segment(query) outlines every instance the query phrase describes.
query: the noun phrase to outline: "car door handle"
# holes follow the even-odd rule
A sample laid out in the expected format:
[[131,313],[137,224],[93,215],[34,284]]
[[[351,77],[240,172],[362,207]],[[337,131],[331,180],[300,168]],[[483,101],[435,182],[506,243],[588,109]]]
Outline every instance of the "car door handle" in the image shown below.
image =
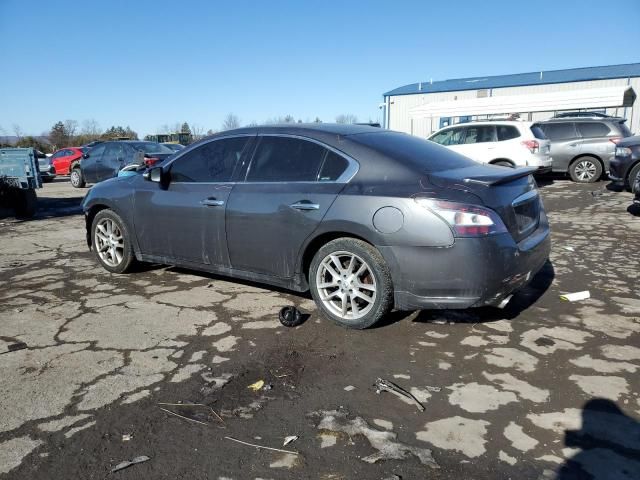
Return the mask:
[[575,143],[573,143],[568,146],[572,147],[575,147],[579,144]]
[[218,200],[215,198],[209,198],[202,200],[200,203],[204,206],[221,206],[225,205],[223,200]]
[[306,211],[317,210],[321,207],[320,206],[319,204],[315,204],[307,201],[300,201],[290,205],[290,207],[294,209]]

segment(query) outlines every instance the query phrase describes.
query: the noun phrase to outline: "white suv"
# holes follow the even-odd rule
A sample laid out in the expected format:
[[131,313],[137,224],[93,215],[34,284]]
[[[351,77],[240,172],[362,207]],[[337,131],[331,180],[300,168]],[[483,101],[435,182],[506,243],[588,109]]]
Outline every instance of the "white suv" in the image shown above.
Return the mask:
[[531,166],[538,167],[540,173],[551,171],[552,161],[550,154],[550,143],[539,126],[531,122],[517,121],[494,121],[488,120],[459,124],[441,129],[430,136],[429,140],[449,148],[468,157],[477,162],[512,167]]

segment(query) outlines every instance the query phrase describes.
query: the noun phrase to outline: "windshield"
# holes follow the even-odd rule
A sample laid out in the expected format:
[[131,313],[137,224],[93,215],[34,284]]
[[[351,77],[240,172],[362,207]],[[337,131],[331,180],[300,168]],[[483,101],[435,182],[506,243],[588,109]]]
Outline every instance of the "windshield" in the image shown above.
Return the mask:
[[141,151],[147,154],[170,154],[174,152],[165,146],[158,143],[152,142],[130,142],[129,145],[136,150]]
[[447,148],[430,141],[407,134],[396,132],[386,131],[386,132],[358,134],[348,137],[353,141],[369,147],[387,156],[417,167],[426,172],[434,172],[477,165],[477,163]]

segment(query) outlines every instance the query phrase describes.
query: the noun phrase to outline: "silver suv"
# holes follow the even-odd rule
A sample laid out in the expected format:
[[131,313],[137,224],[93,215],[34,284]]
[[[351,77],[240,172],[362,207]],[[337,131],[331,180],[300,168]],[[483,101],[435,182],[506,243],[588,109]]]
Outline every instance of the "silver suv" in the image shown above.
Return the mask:
[[605,118],[565,118],[553,118],[538,124],[551,142],[552,172],[568,172],[573,181],[583,183],[591,183],[597,181],[605,171],[609,172],[609,161],[614,158],[616,145],[621,139],[633,135],[625,124],[625,119],[615,117]]

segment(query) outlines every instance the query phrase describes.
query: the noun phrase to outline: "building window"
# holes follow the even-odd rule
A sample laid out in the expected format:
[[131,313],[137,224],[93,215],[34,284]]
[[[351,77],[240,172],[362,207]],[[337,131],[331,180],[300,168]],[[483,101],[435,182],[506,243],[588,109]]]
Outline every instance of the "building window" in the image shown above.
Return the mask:
[[457,123],[467,123],[471,121],[471,116],[460,116],[459,118],[459,122]]
[[451,123],[451,117],[440,117],[439,126],[439,128],[443,128],[449,126]]

